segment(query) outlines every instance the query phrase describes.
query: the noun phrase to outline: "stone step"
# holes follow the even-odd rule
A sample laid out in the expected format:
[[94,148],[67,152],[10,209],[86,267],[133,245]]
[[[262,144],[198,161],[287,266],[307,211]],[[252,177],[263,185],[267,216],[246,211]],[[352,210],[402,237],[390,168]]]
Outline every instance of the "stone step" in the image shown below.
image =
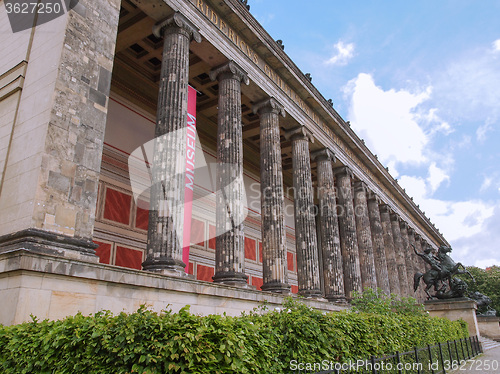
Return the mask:
[[500,347],[500,342],[497,342],[493,340],[484,337],[480,337],[479,339],[482,345],[484,351],[498,347]]

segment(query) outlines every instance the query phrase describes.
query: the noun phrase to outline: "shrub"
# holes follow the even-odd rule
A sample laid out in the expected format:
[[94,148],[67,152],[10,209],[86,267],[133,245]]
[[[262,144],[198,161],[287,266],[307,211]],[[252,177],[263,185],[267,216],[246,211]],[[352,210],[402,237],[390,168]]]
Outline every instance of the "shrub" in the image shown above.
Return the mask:
[[166,310],[158,314],[143,307],[131,314],[103,312],[87,317],[80,314],[57,321],[37,321],[11,326],[0,326],[0,368],[2,373],[225,373],[288,373],[291,359],[300,362],[320,362],[325,359],[335,362],[404,350],[466,336],[467,330],[464,323],[429,317],[426,313],[403,314],[394,312],[374,313],[348,311],[327,313],[312,309],[298,301],[289,298],[280,309],[269,310],[264,306],[239,317],[221,315],[199,316],[191,314],[188,306],[175,313]]

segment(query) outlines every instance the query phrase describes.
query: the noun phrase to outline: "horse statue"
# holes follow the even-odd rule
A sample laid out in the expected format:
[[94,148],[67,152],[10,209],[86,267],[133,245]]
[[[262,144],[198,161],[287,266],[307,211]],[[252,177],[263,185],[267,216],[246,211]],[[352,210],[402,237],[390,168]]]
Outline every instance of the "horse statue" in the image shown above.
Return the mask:
[[433,287],[435,292],[437,293],[439,289],[440,274],[442,270],[442,268],[437,259],[433,256],[431,247],[426,248],[423,253],[418,252],[413,244],[411,244],[414,250],[415,254],[422,258],[425,262],[431,266],[431,269],[424,273],[420,273],[418,272],[414,274],[414,291],[418,290],[421,278],[426,285],[424,290],[430,300],[432,297],[428,291]]
[[[429,299],[436,298],[442,299],[462,297],[466,291],[466,283],[454,277],[455,275],[464,274],[468,274],[475,283],[475,281],[472,275],[461,263],[455,263],[448,254],[452,249],[443,245],[439,247],[437,256],[433,256],[431,247],[426,248],[423,253],[417,251],[414,245],[412,244],[415,253],[432,267],[424,273],[416,273],[414,276],[414,291],[417,291],[421,278],[426,285],[425,291]],[[432,296],[428,291],[434,286],[435,295]]]
[[439,247],[437,257],[442,268],[442,273],[441,275],[444,280],[447,280],[451,289],[451,282],[453,275],[466,274],[470,277],[473,282],[475,282],[475,280],[471,273],[467,270],[463,264],[459,262],[455,263],[453,259],[447,254],[452,251],[452,249],[443,245]]

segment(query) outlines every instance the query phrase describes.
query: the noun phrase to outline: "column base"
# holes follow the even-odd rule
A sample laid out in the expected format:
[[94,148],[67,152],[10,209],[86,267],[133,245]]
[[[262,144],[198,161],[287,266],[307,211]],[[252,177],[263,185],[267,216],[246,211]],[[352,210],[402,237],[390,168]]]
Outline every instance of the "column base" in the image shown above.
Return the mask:
[[142,264],[143,271],[147,271],[167,275],[179,277],[185,277],[188,275],[185,271],[186,266],[183,261],[165,257],[160,257],[156,258],[147,258]]
[[217,272],[212,278],[215,283],[220,283],[228,285],[240,287],[244,287],[249,286],[247,282],[248,276],[243,273],[237,272]]
[[95,249],[99,246],[90,240],[82,238],[77,238],[33,228],[29,228],[14,233],[5,235],[0,237],[0,253],[5,253],[17,250],[24,250],[41,254],[64,257],[96,263],[100,260],[96,255]]
[[347,304],[348,302],[345,296],[341,295],[326,295],[325,298],[330,302],[343,304]]
[[322,293],[320,289],[314,289],[310,290],[299,290],[298,294],[303,297],[308,298],[324,299]]
[[265,283],[261,287],[262,291],[266,291],[271,292],[283,294],[290,294],[291,287],[287,284],[279,281],[273,281]]

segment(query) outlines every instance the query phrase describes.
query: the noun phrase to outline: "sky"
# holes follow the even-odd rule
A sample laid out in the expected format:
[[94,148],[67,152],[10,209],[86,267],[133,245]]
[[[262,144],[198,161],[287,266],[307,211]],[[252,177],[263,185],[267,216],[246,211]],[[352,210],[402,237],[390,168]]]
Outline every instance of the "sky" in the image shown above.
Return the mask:
[[390,172],[442,233],[452,247],[452,258],[463,263],[484,268],[500,262],[500,0],[385,1],[291,0],[249,0],[250,11],[273,38],[283,40],[285,51],[301,70],[312,75],[312,82],[327,100],[331,98],[337,111],[352,127]]

